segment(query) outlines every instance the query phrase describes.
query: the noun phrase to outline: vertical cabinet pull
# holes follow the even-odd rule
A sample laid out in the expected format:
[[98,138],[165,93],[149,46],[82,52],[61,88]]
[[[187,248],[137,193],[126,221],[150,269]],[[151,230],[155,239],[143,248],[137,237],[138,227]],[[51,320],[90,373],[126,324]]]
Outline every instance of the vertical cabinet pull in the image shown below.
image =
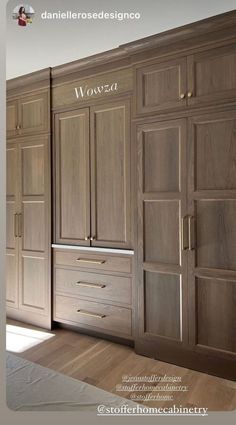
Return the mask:
[[182,250],[187,250],[189,247],[189,232],[188,221],[188,217],[186,216],[182,218],[181,223],[181,234]]
[[189,216],[188,219],[188,227],[189,243],[188,242],[189,247],[188,248],[190,251],[195,249],[195,217],[193,216]]
[[20,214],[22,213],[18,214],[18,236],[21,237],[22,237],[22,214]]
[[14,214],[14,234],[15,238],[18,237],[19,230],[18,219],[18,214],[16,214],[18,213]]

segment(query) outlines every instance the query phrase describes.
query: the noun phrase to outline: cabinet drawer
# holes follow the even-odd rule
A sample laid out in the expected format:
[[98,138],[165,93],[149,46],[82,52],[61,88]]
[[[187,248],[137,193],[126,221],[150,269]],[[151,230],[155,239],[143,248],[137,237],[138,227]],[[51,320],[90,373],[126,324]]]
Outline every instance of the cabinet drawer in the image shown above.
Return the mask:
[[82,300],[78,298],[73,298],[64,296],[56,295],[55,300],[54,320],[75,324],[78,326],[90,326],[96,328],[101,332],[119,334],[127,337],[132,335],[131,320],[131,310],[127,308],[123,308],[99,303]]
[[59,268],[55,270],[55,292],[78,296],[91,297],[98,299],[108,300],[118,302],[122,304],[131,304],[131,286],[132,282],[131,278],[93,273]]
[[82,252],[78,250],[72,251],[61,251],[59,250],[55,252],[54,260],[55,258],[55,265],[60,265],[75,266],[84,269],[94,269],[104,271],[111,271],[125,273],[132,273],[132,257],[127,255],[123,256],[117,255],[116,254],[112,255],[108,254],[109,255],[98,253]]

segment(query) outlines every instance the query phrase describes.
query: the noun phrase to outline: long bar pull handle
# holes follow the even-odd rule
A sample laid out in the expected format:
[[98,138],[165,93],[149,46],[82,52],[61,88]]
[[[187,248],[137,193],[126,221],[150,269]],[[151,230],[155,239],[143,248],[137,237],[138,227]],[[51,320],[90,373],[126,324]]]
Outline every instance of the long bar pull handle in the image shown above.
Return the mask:
[[77,310],[77,314],[78,313],[82,315],[88,316],[101,319],[106,317],[106,315],[102,314],[92,313],[87,311],[81,310]]
[[188,219],[188,226],[189,244],[189,248],[188,248],[190,251],[195,249],[195,217],[193,216],[189,216]]
[[86,282],[79,281],[81,282],[76,282],[76,286],[87,287],[89,287],[98,289],[102,289],[106,287],[106,285],[102,284],[98,284]]
[[22,214],[20,214],[22,213],[18,214],[18,236],[21,237],[22,237]]
[[181,224],[181,236],[182,246],[182,250],[187,250],[189,247],[189,243],[188,226],[188,220],[187,222],[188,217],[186,216],[184,217],[182,217]]
[[78,262],[83,263],[98,264],[103,264],[107,261],[103,260],[93,260],[87,259],[79,258],[75,260]]
[[18,214],[16,214],[18,213],[14,214],[14,234],[15,238],[18,237],[19,230],[18,221]]

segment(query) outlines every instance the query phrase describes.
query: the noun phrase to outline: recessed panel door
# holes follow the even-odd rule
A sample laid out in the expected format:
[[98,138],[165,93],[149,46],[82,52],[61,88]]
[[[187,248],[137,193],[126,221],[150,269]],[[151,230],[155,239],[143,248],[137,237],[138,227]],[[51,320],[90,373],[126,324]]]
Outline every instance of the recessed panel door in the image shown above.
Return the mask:
[[49,138],[46,136],[39,136],[29,141],[21,142],[19,147],[20,185],[20,206],[18,238],[19,242],[19,306],[21,310],[39,314],[40,315],[48,315],[50,308],[50,242],[51,238],[50,229],[50,170],[49,166],[50,162],[50,153]]
[[189,303],[190,343],[196,350],[206,353],[211,353],[223,356],[235,356],[236,350],[236,226],[235,218],[236,214],[236,110],[225,113],[215,113],[203,116],[198,116],[191,119],[189,127],[190,144],[189,151],[189,161],[191,165],[189,175],[189,187],[188,192],[190,219],[192,223],[192,249],[189,253]]
[[128,248],[132,247],[131,234],[131,162],[130,123],[130,104],[128,100],[111,103],[107,103],[101,106],[91,108],[91,118],[90,122],[91,134],[91,196],[92,228],[92,245],[104,247]]
[[79,110],[64,113],[56,114],[55,119],[55,130],[54,149],[56,162],[55,167],[55,175],[56,185],[55,189],[56,205],[56,242],[74,245],[90,245],[90,167],[89,144],[89,109],[77,109]]
[[187,236],[186,197],[186,120],[169,121],[152,123],[138,126],[138,155],[137,162],[138,184],[138,257],[137,261],[138,273],[138,333],[136,342],[140,353],[144,352],[148,349],[150,355],[158,358],[158,347],[177,346],[187,343],[188,334],[187,329],[187,283],[186,279],[187,269],[187,250],[188,245]]
[[7,165],[6,164],[7,174],[6,179],[7,183],[6,196],[7,194],[6,205],[6,298],[7,306],[17,308],[18,306],[18,213],[18,193],[19,195],[18,186],[18,150],[16,144],[11,144],[9,143],[7,147],[7,151],[6,155]]

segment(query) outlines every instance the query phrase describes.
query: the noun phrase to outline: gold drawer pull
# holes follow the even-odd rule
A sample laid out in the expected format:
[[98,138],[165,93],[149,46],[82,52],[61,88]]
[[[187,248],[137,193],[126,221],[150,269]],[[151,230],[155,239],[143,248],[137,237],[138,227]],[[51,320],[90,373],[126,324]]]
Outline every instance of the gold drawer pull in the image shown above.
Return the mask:
[[102,289],[106,287],[106,285],[102,284],[98,284],[86,282],[82,282],[83,281],[79,282],[76,282],[76,286],[89,287],[93,288]]
[[83,263],[98,264],[103,264],[107,261],[103,260],[95,260],[85,259],[79,258],[75,260],[78,262]]
[[91,313],[87,311],[81,310],[77,310],[77,314],[78,313],[82,315],[93,317],[101,319],[106,317],[107,316],[103,314]]

